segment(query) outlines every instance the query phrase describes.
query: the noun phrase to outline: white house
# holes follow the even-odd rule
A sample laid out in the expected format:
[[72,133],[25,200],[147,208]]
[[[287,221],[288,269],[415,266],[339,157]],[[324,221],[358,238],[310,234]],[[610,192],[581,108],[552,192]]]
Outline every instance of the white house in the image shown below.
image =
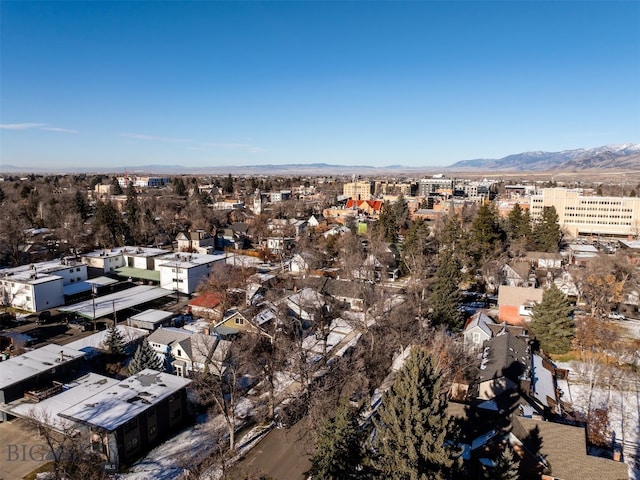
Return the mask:
[[464,343],[465,349],[470,350],[480,350],[484,342],[492,337],[492,332],[489,326],[496,323],[482,311],[478,311],[468,320],[463,333]]
[[220,375],[224,373],[224,361],[226,360],[231,343],[230,341],[220,339],[216,336],[208,335],[201,333],[194,333],[178,342],[174,342],[171,347],[172,366],[176,376],[186,377],[190,376],[192,372],[206,372],[215,375]]

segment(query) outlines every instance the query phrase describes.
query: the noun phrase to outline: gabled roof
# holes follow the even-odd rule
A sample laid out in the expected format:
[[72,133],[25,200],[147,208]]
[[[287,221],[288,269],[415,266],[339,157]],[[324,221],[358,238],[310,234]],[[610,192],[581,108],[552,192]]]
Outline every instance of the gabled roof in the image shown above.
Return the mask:
[[[584,428],[523,417],[513,417],[513,434],[529,449],[540,449],[540,454],[544,457],[553,477],[568,480],[602,479],[615,480],[625,480],[629,478],[628,468],[625,463],[588,455],[586,449],[586,434]],[[533,444],[529,445],[530,440]]]
[[478,378],[480,382],[505,377],[517,384],[524,373],[531,370],[531,357],[528,346],[524,341],[514,336],[507,333],[508,334],[497,336],[485,341],[483,347],[483,354],[480,368]]
[[221,304],[222,298],[222,294],[215,292],[205,292],[192,299],[189,303],[190,306],[193,306],[205,308],[212,309],[216,307]]
[[193,334],[187,331],[175,328],[164,328],[160,327],[149,335],[147,339],[148,343],[156,343],[162,345],[167,345],[169,346],[182,341],[190,337]]
[[359,200],[349,199],[345,207],[347,209],[355,209],[353,208],[361,209],[367,207],[377,212],[378,212],[382,209],[383,203],[381,200]]
[[465,327],[465,332],[473,328],[477,327],[481,329],[488,337],[492,337],[492,331],[489,327],[489,325],[495,325],[494,320],[481,311],[478,311],[468,319],[467,323]]

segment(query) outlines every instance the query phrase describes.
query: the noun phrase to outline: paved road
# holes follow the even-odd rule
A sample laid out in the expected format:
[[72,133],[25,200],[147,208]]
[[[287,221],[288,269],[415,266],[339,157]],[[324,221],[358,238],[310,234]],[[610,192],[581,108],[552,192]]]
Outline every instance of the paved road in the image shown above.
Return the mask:
[[289,429],[274,429],[263,438],[242,460],[231,468],[231,478],[240,477],[244,474],[250,474],[259,473],[267,475],[275,480],[302,480],[306,478],[304,474],[311,466],[309,460],[311,439],[306,436],[307,432],[304,422],[300,422]]

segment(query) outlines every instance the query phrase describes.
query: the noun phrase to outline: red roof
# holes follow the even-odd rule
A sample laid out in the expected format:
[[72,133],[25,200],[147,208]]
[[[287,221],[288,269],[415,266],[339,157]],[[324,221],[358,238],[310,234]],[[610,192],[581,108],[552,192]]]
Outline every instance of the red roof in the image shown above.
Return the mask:
[[199,307],[213,309],[221,303],[222,298],[221,294],[213,292],[204,292],[189,302],[189,305]]
[[358,200],[348,199],[346,206],[347,209],[354,208],[354,207],[359,209],[362,208],[363,204],[367,204],[370,208],[376,212],[378,212],[382,209],[383,202],[379,200]]

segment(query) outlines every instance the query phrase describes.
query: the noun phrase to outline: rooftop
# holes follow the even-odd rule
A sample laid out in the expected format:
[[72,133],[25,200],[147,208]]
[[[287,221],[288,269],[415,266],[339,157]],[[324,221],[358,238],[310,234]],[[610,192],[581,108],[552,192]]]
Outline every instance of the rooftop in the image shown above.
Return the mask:
[[16,383],[52,369],[58,366],[84,356],[84,352],[66,346],[62,346],[54,344],[49,344],[37,349],[32,350],[23,354],[9,359],[0,363],[0,389],[3,389]]
[[99,318],[105,316],[113,314],[114,311],[119,311],[149,302],[166,296],[173,295],[173,291],[168,290],[152,286],[136,286],[122,291],[81,302],[65,307],[59,307],[59,312],[73,313],[89,319]]
[[108,431],[112,431],[172,394],[185,387],[192,381],[187,379],[169,374],[149,369],[146,369],[96,394],[60,413],[61,417],[102,428]]

